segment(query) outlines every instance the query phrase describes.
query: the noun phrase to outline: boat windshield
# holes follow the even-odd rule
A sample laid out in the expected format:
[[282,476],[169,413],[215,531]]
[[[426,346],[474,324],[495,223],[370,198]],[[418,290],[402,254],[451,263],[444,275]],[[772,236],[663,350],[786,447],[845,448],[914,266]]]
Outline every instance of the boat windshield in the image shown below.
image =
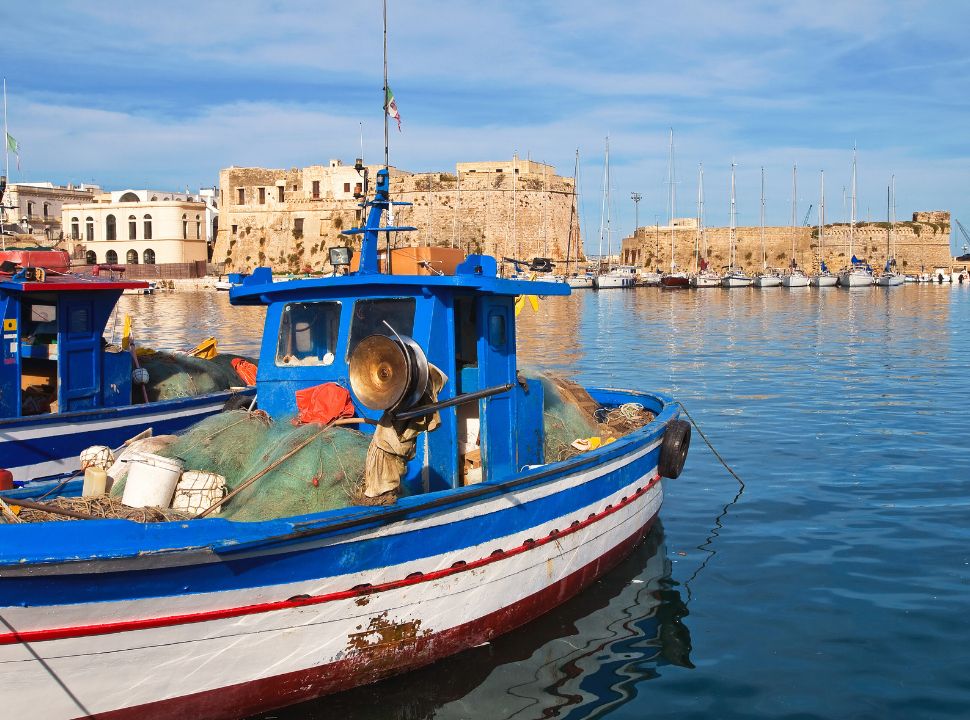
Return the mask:
[[353,316],[346,356],[349,358],[357,344],[366,337],[375,334],[393,337],[395,332],[401,335],[411,336],[413,332],[416,302],[413,298],[389,298],[366,300],[357,300],[354,305]]
[[289,303],[283,308],[278,344],[276,362],[278,366],[296,365],[323,366],[333,364],[338,335],[341,305],[339,302],[328,301],[326,302],[309,302]]

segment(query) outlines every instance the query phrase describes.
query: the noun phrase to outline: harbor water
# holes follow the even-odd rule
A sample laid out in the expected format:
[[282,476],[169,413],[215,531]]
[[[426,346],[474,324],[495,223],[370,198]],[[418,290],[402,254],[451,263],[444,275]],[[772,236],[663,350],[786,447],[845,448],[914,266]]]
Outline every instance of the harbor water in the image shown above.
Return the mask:
[[[571,297],[542,299],[537,314],[527,307],[520,318],[518,341],[522,362],[573,376],[584,384],[665,391],[680,400],[742,483],[729,474],[695,431],[685,472],[666,484],[662,523],[630,558],[580,596],[525,628],[437,665],[367,688],[261,716],[292,720],[335,717],[412,720],[419,718],[966,718],[970,712],[970,516],[970,382],[970,287],[909,285],[897,288],[662,291],[654,288],[576,292]],[[230,308],[226,294],[199,292],[124,297],[120,307],[136,316],[136,341],[159,348],[185,349],[214,334],[225,351],[256,354],[263,308]]]

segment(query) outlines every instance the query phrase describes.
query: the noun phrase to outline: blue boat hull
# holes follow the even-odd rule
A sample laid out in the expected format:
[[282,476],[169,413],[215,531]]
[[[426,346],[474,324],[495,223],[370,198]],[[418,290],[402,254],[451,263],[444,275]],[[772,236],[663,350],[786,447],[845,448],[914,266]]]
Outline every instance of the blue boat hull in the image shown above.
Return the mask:
[[[138,433],[151,427],[154,435],[176,433],[221,410],[234,392],[225,391],[200,396],[99,410],[55,414],[0,420],[0,467],[11,471],[16,484],[72,472],[79,468],[79,452],[93,445],[105,445],[115,448]],[[254,391],[250,389],[243,392],[251,396]]]
[[666,396],[594,390],[594,399],[608,404],[638,401],[658,415],[652,423],[613,443],[571,459],[540,466],[486,483],[406,498],[389,507],[356,508],[258,523],[236,523],[218,519],[148,525],[112,520],[0,527],[0,612],[7,627],[0,629],[0,672],[14,716],[43,705],[47,717],[238,717],[356,686],[426,664],[509,631],[560,604],[597,579],[635,547],[655,521],[664,495],[658,469],[664,432],[679,410]]

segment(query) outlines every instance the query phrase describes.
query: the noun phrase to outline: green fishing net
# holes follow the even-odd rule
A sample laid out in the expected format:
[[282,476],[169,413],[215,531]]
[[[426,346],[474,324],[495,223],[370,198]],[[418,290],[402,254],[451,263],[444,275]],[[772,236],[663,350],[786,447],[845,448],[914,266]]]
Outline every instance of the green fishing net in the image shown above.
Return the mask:
[[[230,388],[245,385],[231,365],[233,359],[241,356],[229,354],[221,354],[210,360],[190,356],[165,352],[156,352],[148,354],[139,354],[139,365],[148,371],[150,380],[146,386],[149,400],[153,401],[194,396],[226,390]],[[137,398],[140,394],[140,390],[135,389]]]
[[561,388],[556,378],[545,373],[531,369],[523,371],[523,375],[531,379],[540,381],[543,388],[544,404],[544,456],[547,463],[565,459],[578,453],[570,444],[577,439],[595,436],[600,434],[595,418],[576,404]]
[[[225,476],[228,491],[232,492],[250,478],[260,473],[259,478],[222,506],[220,517],[240,521],[258,521],[313,513],[349,506],[356,501],[362,485],[365,460],[370,437],[349,426],[337,426],[326,429],[316,424],[295,426],[284,420],[273,423],[263,414],[238,410],[215,415],[196,424],[179,436],[177,440],[156,454],[182,460],[184,470],[205,470]],[[124,493],[124,480],[112,485],[111,494],[116,497]]]

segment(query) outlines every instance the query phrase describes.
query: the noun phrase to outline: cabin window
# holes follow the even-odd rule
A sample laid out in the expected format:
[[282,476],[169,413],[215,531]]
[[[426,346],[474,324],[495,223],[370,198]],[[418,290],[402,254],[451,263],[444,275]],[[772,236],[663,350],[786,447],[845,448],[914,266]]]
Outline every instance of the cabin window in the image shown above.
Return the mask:
[[376,334],[394,337],[395,332],[400,335],[411,336],[413,332],[415,309],[415,298],[390,298],[373,300],[359,300],[355,302],[347,351],[348,358],[358,343],[368,336]]
[[126,255],[126,264],[138,264],[139,260],[137,251],[131,248]]
[[340,302],[319,302],[287,303],[283,309],[279,335],[276,362],[277,366],[327,366],[334,362],[338,335],[341,306]]
[[107,250],[105,257],[105,262],[108,264],[116,264],[118,261],[117,253],[113,250]]
[[106,230],[106,240],[112,241],[117,239],[116,228],[116,218],[112,213],[106,216],[106,222],[105,226]]
[[488,322],[489,342],[491,346],[497,350],[501,350],[506,347],[507,341],[506,316],[502,311],[494,311],[490,313]]
[[128,230],[129,240],[135,240],[137,232],[137,219],[134,215],[130,215],[128,219]]

